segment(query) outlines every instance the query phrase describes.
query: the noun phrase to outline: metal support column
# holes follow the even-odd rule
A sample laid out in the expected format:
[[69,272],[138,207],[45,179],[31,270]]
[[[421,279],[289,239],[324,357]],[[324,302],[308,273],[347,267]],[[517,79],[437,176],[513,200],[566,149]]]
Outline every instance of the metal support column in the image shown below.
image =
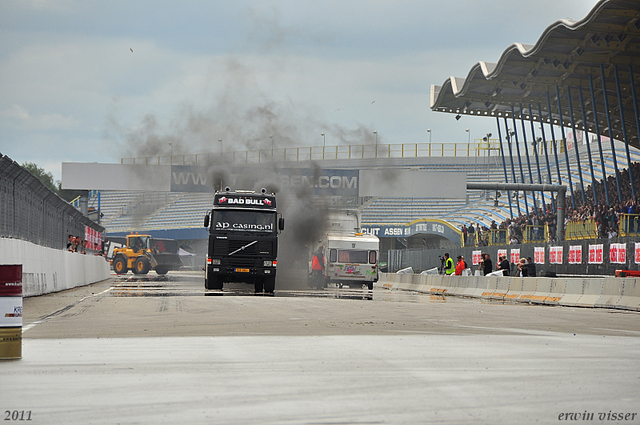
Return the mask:
[[603,90],[603,95],[606,115],[609,135],[611,145],[613,162],[614,162],[615,177],[618,196],[618,201],[622,203],[622,197],[618,174],[619,174],[615,149],[611,118],[610,116],[608,100],[606,89],[606,84],[605,77],[604,68],[603,64],[600,64],[601,75]]
[[546,94],[548,110],[550,127],[551,135],[556,167],[558,176],[558,181],[560,185],[562,183],[562,179],[560,170],[558,154],[557,150],[557,146],[555,138],[554,126],[550,101],[549,93],[547,92]]
[[[500,149],[505,177],[505,183],[508,183],[508,175],[507,171],[505,158],[504,153],[503,143],[501,134],[501,130],[500,126],[499,117],[496,116],[496,122],[500,147]],[[513,214],[511,202],[511,198],[510,191],[507,191],[507,195],[509,202],[508,201],[510,216],[513,220]]]
[[[540,120],[540,125],[542,138],[541,139],[542,143],[543,143],[546,162],[548,174],[548,183],[552,185],[552,179],[551,168],[549,160],[548,151],[542,116],[541,104],[538,104],[538,109]],[[553,209],[555,210],[555,198],[551,195]],[[551,115],[549,112],[549,118],[551,122]],[[561,183],[561,181],[558,182]]]
[[611,205],[610,203],[607,185],[606,183],[607,179],[605,170],[605,166],[603,153],[597,112],[595,98],[595,94],[592,75],[589,75],[590,91],[594,117],[595,128],[595,132],[598,144],[600,160],[601,164],[602,180],[604,188],[605,196],[605,205]]
[[638,108],[637,101],[634,76],[632,65],[629,65],[629,76],[632,96],[634,109],[634,112],[638,137],[640,143],[640,120]]
[[[517,123],[516,123],[514,107],[511,106],[512,119],[513,123],[513,129],[515,137],[515,141],[518,158],[519,165],[521,178],[521,181],[524,185],[525,181],[524,174],[522,163],[521,155],[519,145],[519,140],[517,130]],[[528,209],[527,192],[523,191],[525,207],[525,215],[528,215],[529,211]]]
[[577,163],[580,183],[581,192],[583,204],[586,204],[586,198],[583,177],[581,169],[580,157],[578,140],[571,98],[570,87],[566,86],[568,102],[569,110],[570,117],[571,121],[574,143],[575,154]]
[[[635,201],[635,197],[636,199],[633,177],[632,169],[632,165],[630,155],[629,145],[624,117],[623,107],[621,95],[621,91],[619,81],[618,70],[617,65],[614,65],[614,73],[618,99],[618,103],[620,112],[621,125],[623,136],[623,142],[624,140],[628,167],[628,171],[632,193],[632,196]],[[631,85],[633,85],[633,81],[630,81]],[[635,97],[634,100],[635,103]]]
[[558,85],[555,85],[558,107],[558,113],[560,125],[561,134],[564,147],[565,158],[568,176],[568,180],[571,197],[572,208],[575,209],[575,197],[574,195],[572,181],[570,165],[569,161],[568,150],[564,128],[564,124],[563,120],[561,103],[559,89]]
[[[508,144],[512,174],[513,182],[516,183],[517,181],[515,172],[511,142],[512,135],[508,127],[507,117],[505,115],[504,120],[506,131],[506,139]],[[520,204],[519,202],[518,193],[516,190],[516,202],[518,214],[519,216],[521,213]]]
[[597,206],[598,204],[597,198],[596,183],[595,173],[593,163],[588,130],[586,123],[587,122],[584,101],[581,87],[578,87],[582,118],[584,130],[584,135],[586,143],[588,155],[590,172],[591,172],[591,184],[593,193],[594,205]]
[[[531,129],[533,142],[533,149],[535,157],[538,176],[538,183],[543,184],[542,179],[538,151],[538,139],[537,141],[534,125],[533,113],[532,108],[530,103],[529,106],[529,113]],[[544,197],[544,192],[541,192],[541,200],[543,207],[544,212],[546,212],[546,203]],[[542,122],[541,116],[539,121]]]
[[[524,144],[525,152],[529,174],[530,179],[530,183],[533,184],[533,178],[530,160],[528,149],[526,131],[522,105],[520,102],[519,106],[520,112],[520,117],[523,135]],[[538,208],[537,210],[537,204],[536,199],[535,192],[532,192],[533,197],[533,201],[534,211],[537,215]]]

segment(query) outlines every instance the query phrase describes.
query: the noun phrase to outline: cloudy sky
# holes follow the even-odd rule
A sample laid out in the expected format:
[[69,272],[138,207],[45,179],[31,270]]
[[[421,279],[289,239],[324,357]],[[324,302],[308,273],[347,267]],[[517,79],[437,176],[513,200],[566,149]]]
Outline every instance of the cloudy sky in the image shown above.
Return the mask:
[[148,1],[0,0],[0,152],[18,162],[34,162],[60,179],[62,162],[119,162],[121,157],[217,152],[222,138],[224,151],[277,147],[322,146],[324,131],[327,146],[375,143],[375,130],[380,144],[428,142],[430,128],[433,143],[466,143],[468,127],[472,140],[494,130],[494,120],[481,117],[464,117],[458,122],[450,115],[429,110],[430,85],[440,85],[450,76],[464,77],[477,61],[495,62],[512,42],[535,43],[545,28],[558,19],[581,20],[594,7],[596,0],[537,0],[529,3],[509,0],[433,0],[213,1]]

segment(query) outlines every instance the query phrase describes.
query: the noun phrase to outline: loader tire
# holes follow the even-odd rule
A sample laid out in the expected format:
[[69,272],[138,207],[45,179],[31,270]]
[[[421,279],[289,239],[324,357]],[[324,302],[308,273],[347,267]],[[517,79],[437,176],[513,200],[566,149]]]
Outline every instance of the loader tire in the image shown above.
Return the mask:
[[117,255],[113,261],[113,269],[116,274],[120,275],[125,274],[128,272],[126,259],[122,256],[121,255]]
[[136,261],[134,265],[134,273],[137,274],[146,274],[149,272],[150,268],[150,264],[149,260],[145,257],[139,257]]

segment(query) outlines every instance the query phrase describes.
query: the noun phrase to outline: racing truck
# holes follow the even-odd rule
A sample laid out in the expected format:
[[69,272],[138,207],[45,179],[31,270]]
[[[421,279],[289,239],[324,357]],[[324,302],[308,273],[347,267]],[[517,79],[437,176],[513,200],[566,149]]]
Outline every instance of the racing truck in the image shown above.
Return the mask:
[[242,282],[254,285],[255,292],[273,293],[275,288],[278,245],[278,235],[284,228],[284,218],[277,212],[275,194],[269,193],[263,188],[259,194],[253,191],[239,190],[232,191],[228,186],[224,191],[219,191],[214,194],[213,209],[204,216],[204,227],[209,229],[209,239],[205,270],[205,288],[221,290],[225,282]]
[[147,274],[151,269],[155,270],[157,274],[162,275],[166,274],[169,270],[179,270],[183,264],[177,252],[177,241],[160,239],[153,239],[150,235],[132,234],[126,236],[124,243],[118,243],[114,237],[110,242],[115,247],[110,255],[114,272],[119,275],[126,274],[130,269],[135,274]]

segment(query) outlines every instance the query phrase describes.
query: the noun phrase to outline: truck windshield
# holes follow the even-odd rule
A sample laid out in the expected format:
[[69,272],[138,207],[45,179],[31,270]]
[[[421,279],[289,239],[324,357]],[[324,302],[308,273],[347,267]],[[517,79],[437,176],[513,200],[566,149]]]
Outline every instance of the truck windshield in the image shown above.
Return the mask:
[[212,230],[218,231],[241,232],[253,232],[272,233],[276,231],[275,220],[276,216],[275,213],[269,212],[246,211],[228,210],[215,210],[213,214]]

